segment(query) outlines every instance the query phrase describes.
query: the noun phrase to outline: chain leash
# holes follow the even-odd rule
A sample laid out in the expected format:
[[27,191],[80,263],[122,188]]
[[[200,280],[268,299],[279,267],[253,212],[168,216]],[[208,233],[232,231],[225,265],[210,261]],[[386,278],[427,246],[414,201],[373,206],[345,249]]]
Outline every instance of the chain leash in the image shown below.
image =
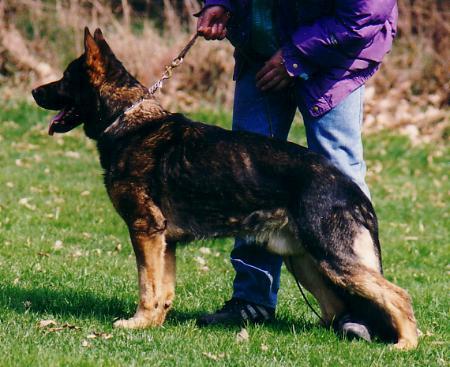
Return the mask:
[[164,81],[171,78],[173,73],[173,70],[182,64],[186,55],[195,43],[199,34],[197,32],[186,45],[179,54],[176,58],[174,58],[170,64],[165,66],[165,70],[160,79],[156,82],[148,89],[150,94],[154,94],[163,87]]

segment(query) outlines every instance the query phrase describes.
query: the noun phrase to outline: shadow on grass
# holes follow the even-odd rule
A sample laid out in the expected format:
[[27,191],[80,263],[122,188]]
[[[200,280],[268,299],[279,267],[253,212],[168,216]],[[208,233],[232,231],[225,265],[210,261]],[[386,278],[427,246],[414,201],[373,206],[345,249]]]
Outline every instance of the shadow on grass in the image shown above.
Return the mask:
[[59,289],[43,288],[23,288],[15,286],[0,287],[0,308],[7,308],[15,311],[19,313],[31,312],[38,313],[46,313],[56,315],[83,317],[95,317],[101,319],[111,319],[126,314],[131,313],[135,305],[131,302],[127,302],[115,297],[107,297],[93,293],[89,291],[83,291],[67,288],[63,290]]
[[[257,328],[268,330],[272,334],[289,334],[294,332],[299,333],[308,332],[317,329],[323,329],[317,324],[309,323],[302,320],[296,320],[280,319],[278,318],[271,322],[256,326]],[[239,325],[214,325],[212,326],[205,326],[200,328],[207,330],[227,330],[235,332],[239,331],[243,327]]]
[[[283,317],[277,317],[275,320],[255,327],[268,330],[272,333],[282,334],[291,333],[295,330],[295,332],[305,332],[317,329],[322,329],[318,323],[313,323],[300,319],[294,319]],[[180,311],[174,308],[168,315],[166,322],[166,325],[176,326],[177,325],[195,322],[196,319],[206,312],[201,310],[191,311]],[[235,324],[221,324],[217,325],[202,326],[200,329],[217,331],[222,330],[227,330],[235,332],[240,330],[242,326]]]
[[[116,297],[108,297],[88,291],[83,291],[67,288],[63,290],[47,288],[24,288],[16,286],[0,286],[0,308],[13,310],[18,313],[24,313],[28,312],[85,318],[96,318],[107,323],[119,317],[131,317],[135,310],[135,304],[132,300],[128,302]],[[292,332],[294,327],[297,332],[312,330],[321,326],[298,319],[293,320],[283,317],[277,319],[273,322],[267,323],[259,327],[265,328],[277,333],[287,333]],[[166,324],[173,326],[191,323],[205,312],[201,310],[188,311],[173,309],[168,316]],[[203,329],[236,331],[240,327],[236,325],[215,325],[206,327]]]

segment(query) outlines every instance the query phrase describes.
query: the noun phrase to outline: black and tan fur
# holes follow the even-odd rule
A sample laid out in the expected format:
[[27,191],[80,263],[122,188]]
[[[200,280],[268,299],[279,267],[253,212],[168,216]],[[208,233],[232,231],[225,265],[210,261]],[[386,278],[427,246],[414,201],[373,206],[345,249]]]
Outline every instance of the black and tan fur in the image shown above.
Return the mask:
[[354,183],[322,157],[300,146],[244,132],[234,132],[192,121],[181,115],[165,111],[147,89],[132,77],[115,57],[98,29],[93,36],[85,29],[85,53],[70,64],[61,80],[37,88],[32,92],[36,101],[42,108],[63,110],[50,126],[51,133],[68,131],[83,122],[86,135],[97,142],[106,188],[117,211],[127,224],[136,256],[139,279],[140,300],[136,314],[129,319],[117,321],[114,326],[128,328],[143,328],[162,324],[173,302],[175,285],[175,247],[179,243],[205,237],[252,236],[274,253],[282,255],[289,270],[318,299],[325,322],[328,326],[346,312],[368,324],[370,329],[385,340],[396,342],[396,348],[409,349],[417,346],[416,324],[408,293],[383,278],[376,216],[370,201]]

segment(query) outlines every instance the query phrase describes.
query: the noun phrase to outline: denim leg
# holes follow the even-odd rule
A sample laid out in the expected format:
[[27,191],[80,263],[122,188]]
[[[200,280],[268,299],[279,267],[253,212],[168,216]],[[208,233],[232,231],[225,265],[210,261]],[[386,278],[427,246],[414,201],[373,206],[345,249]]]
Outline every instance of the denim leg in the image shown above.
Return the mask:
[[334,108],[324,115],[317,118],[312,117],[308,114],[303,112],[303,108],[300,102],[298,107],[302,113],[306,130],[306,135],[309,149],[325,156],[337,167],[352,179],[370,199],[370,194],[369,189],[365,181],[366,167],[363,157],[363,149],[361,133],[363,112],[364,85],[353,92]]
[[[272,134],[277,138],[286,140],[296,109],[296,103],[290,92],[285,91],[276,93],[263,93],[256,88],[255,81],[255,75],[258,69],[254,68],[243,73],[236,83],[233,116],[233,130],[241,130],[253,132],[268,136]],[[231,261],[236,273],[233,285],[233,297],[269,307],[275,308],[277,301],[277,294],[279,287],[282,257],[269,253],[261,247],[257,247],[248,240],[237,238],[231,254]]]

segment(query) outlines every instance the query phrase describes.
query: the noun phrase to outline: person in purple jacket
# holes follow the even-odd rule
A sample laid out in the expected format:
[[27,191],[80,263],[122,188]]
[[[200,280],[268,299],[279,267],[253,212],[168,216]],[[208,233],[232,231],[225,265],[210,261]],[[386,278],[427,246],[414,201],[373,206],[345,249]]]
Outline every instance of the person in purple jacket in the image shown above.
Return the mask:
[[[297,107],[302,115],[306,131],[307,142],[310,149],[325,156],[342,171],[352,178],[370,198],[370,193],[365,181],[366,166],[363,157],[361,130],[363,110],[364,84],[378,69],[383,57],[391,48],[396,31],[397,11],[396,0],[299,0],[295,1],[261,0],[207,0],[198,18],[198,33],[206,39],[212,40],[228,38],[235,47],[235,65],[234,78],[236,82],[233,115],[233,130],[244,130],[286,140]],[[231,300],[215,313],[201,316],[197,322],[202,325],[221,323],[265,322],[274,318],[282,259],[259,249],[255,251],[250,239],[236,239],[235,246],[231,254],[231,261],[236,272]],[[350,315],[345,315],[334,325],[337,331],[349,337],[357,337],[370,341],[370,329]]]

